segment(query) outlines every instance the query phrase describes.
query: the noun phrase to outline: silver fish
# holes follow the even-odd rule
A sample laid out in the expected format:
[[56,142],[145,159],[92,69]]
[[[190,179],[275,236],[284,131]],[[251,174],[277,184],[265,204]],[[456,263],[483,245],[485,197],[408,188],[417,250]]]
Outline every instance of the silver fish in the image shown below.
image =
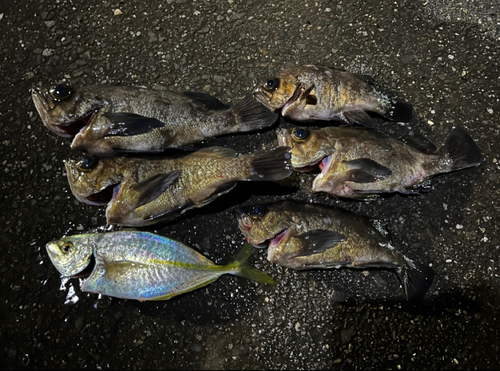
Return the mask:
[[[93,269],[81,284],[82,291],[126,299],[133,299],[141,301],[152,300],[167,300],[175,296],[203,287],[214,281],[224,274],[232,274],[267,284],[272,284],[276,282],[266,273],[248,265],[247,260],[254,249],[249,245],[245,245],[233,261],[227,265],[217,265],[201,254],[183,243],[170,238],[146,232],[134,231],[120,231],[116,232],[73,235],[47,243],[46,249],[52,263],[63,277],[70,277],[84,274],[85,270]],[[92,260],[96,261],[92,267]]]

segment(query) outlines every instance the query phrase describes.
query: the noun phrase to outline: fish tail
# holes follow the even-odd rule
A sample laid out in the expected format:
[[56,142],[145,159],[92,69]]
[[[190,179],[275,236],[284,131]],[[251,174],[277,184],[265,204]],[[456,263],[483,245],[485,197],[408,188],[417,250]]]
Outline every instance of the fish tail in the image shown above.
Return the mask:
[[435,270],[424,264],[415,262],[408,258],[404,257],[404,264],[399,268],[398,272],[402,281],[406,299],[411,301],[422,299],[431,285],[435,275]]
[[278,118],[279,114],[272,112],[266,107],[251,95],[249,95],[237,102],[234,106],[230,108],[235,118],[236,125],[238,126],[240,131],[252,131],[267,127],[273,124]]
[[394,122],[401,122],[408,123],[412,119],[413,111],[413,106],[411,103],[399,101],[392,101],[389,110],[388,115],[390,119]]
[[231,270],[231,274],[249,279],[260,283],[276,285],[277,281],[273,279],[270,275],[256,268],[249,265],[248,260],[252,254],[255,249],[251,244],[245,243],[243,247],[238,253],[232,263],[231,263],[226,267]]
[[456,127],[451,133],[442,147],[437,151],[443,155],[447,154],[452,162],[451,167],[451,171],[458,170],[479,165],[483,161],[483,157],[478,147],[469,134],[462,128]]
[[286,178],[292,174],[293,170],[291,164],[291,158],[290,147],[280,146],[273,149],[265,151],[260,151],[250,155],[250,173],[248,176],[247,180],[258,181],[277,181]]

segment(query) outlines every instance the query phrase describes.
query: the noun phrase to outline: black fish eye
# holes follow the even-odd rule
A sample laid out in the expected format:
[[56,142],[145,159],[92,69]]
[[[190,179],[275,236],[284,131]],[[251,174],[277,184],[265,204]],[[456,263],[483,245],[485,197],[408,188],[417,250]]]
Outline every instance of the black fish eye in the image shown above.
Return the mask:
[[72,94],[72,90],[69,86],[61,84],[56,86],[52,87],[49,92],[51,98],[56,101],[61,101],[66,99]]
[[296,142],[300,143],[305,141],[309,135],[310,133],[308,129],[304,128],[294,128],[292,131],[291,136],[292,134],[292,139]]
[[257,219],[262,217],[263,216],[265,212],[265,208],[263,206],[259,205],[255,205],[250,208],[249,214],[253,219]]
[[85,157],[84,157],[78,162],[77,167],[80,171],[85,172],[91,171],[97,165],[98,161],[96,158],[88,156],[87,156]]
[[70,254],[68,253],[72,252],[73,248],[73,244],[69,242],[65,243],[62,247],[62,251],[66,254]]
[[272,91],[277,89],[279,85],[279,79],[277,78],[269,78],[264,85],[264,88],[267,90]]

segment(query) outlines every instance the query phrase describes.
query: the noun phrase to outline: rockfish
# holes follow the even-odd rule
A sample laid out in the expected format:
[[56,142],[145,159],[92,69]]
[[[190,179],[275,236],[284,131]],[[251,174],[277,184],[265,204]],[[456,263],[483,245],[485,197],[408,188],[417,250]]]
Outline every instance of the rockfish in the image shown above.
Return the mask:
[[140,301],[153,300],[167,300],[175,296],[203,287],[214,281],[224,274],[232,274],[268,284],[275,283],[273,279],[262,271],[248,265],[247,261],[253,249],[249,244],[245,245],[232,263],[223,266],[215,264],[198,252],[183,243],[170,238],[139,231],[121,231],[117,232],[74,235],[47,243],[46,248],[50,259],[61,275],[65,277],[80,276],[88,277],[81,283],[81,291],[128,299],[135,299]]
[[385,236],[383,231],[376,222],[346,211],[319,205],[293,203],[286,200],[265,205],[257,205],[250,207],[238,217],[238,226],[248,242],[258,247],[268,247],[268,260],[279,265],[296,270],[319,268],[325,269],[346,267],[363,269],[370,268],[395,269],[401,281],[407,299],[421,299],[432,283],[435,272],[429,267],[408,258],[394,248]]
[[375,89],[364,76],[348,72],[342,68],[308,65],[287,68],[274,77],[270,78],[264,83],[256,88],[253,95],[272,111],[281,110],[281,115],[296,121],[307,122],[318,120],[342,120],[350,124],[358,123],[371,128],[375,122],[366,112],[374,112],[394,122],[409,122],[412,116],[412,105],[408,103],[395,101]]
[[57,135],[72,139],[71,149],[103,156],[129,152],[159,152],[170,148],[185,149],[194,143],[225,134],[257,130],[272,125],[278,117],[250,95],[237,102],[234,106],[230,108],[215,98],[207,94],[192,92],[177,92],[133,86],[114,86],[102,85],[77,87],[73,88],[65,85],[58,85],[48,90],[32,89],[32,99],[45,126]]
[[129,226],[144,226],[170,220],[190,209],[202,207],[235,187],[238,181],[276,181],[288,177],[291,172],[289,147],[278,147],[272,150],[243,155],[235,157],[236,152],[232,149],[220,147],[209,147],[179,158],[107,157],[103,158],[85,157],[80,161],[70,160],[65,162],[67,177],[73,194],[81,202],[97,205],[107,204],[106,215],[107,223]]
[[278,143],[292,147],[292,167],[298,171],[309,171],[319,166],[321,173],[316,176],[312,188],[312,192],[323,192],[342,197],[364,197],[385,192],[415,193],[419,191],[418,186],[436,174],[445,173],[479,165],[483,159],[480,150],[466,131],[458,127],[453,130],[443,146],[436,151],[430,153],[397,139],[386,136],[373,130],[363,128],[333,127],[314,129],[297,127],[278,131]]

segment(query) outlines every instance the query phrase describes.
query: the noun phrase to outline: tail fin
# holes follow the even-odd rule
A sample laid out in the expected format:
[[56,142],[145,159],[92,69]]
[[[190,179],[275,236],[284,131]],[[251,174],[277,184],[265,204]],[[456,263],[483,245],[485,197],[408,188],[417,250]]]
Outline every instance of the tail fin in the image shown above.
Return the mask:
[[394,122],[401,122],[408,123],[412,119],[413,111],[413,105],[410,103],[398,101],[393,101],[389,113],[389,118]]
[[248,95],[235,104],[230,110],[232,111],[235,117],[236,124],[240,129],[238,130],[243,132],[250,131],[261,129],[272,125],[278,118],[279,114],[272,112],[261,103],[252,96],[254,95]]
[[263,151],[251,154],[250,167],[251,165],[249,180],[258,181],[277,181],[286,178],[292,174],[291,158],[290,147],[280,146],[268,151]]
[[410,259],[405,257],[406,265],[400,268],[400,273],[402,277],[402,281],[405,294],[407,300],[419,300],[423,298],[433,281],[435,274],[435,270],[424,264],[415,262]]
[[271,276],[264,272],[256,268],[249,265],[248,262],[249,257],[251,256],[254,250],[253,246],[246,242],[242,249],[238,253],[233,262],[228,265],[228,268],[234,268],[232,274],[252,280],[260,283],[273,285],[278,283]]
[[451,133],[443,146],[437,151],[441,153],[447,153],[452,162],[451,172],[452,171],[458,170],[479,165],[483,160],[483,157],[477,145],[466,131],[462,128],[456,127]]

